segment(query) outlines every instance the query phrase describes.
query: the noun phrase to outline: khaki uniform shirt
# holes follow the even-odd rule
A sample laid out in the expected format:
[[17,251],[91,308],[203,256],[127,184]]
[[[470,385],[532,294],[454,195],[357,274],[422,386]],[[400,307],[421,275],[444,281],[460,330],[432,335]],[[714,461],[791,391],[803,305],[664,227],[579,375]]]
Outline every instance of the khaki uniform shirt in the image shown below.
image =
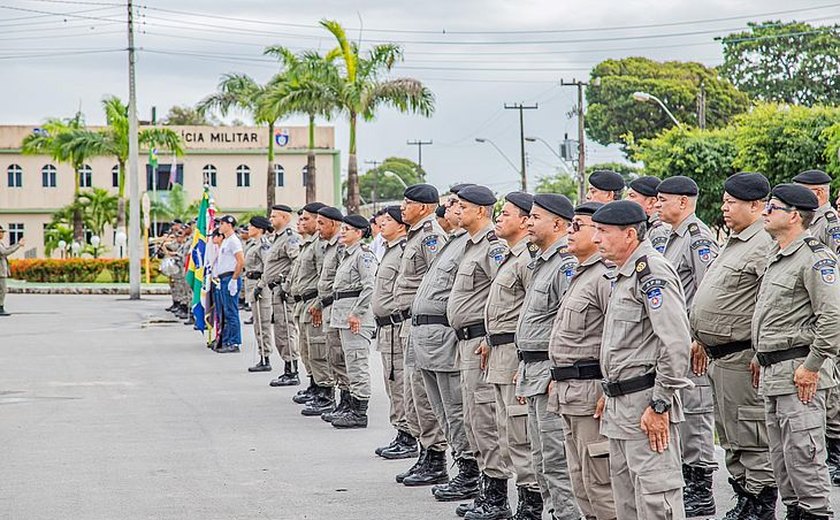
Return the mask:
[[322,309],[322,323],[326,325],[330,325],[330,311],[331,305],[324,307],[321,300],[333,294],[333,285],[336,273],[344,247],[338,243],[339,234],[337,233],[330,241],[324,241],[323,266],[321,270],[317,288],[319,295],[315,300],[312,307],[318,309]]
[[[293,263],[290,273],[290,293],[294,296],[301,296],[306,293],[317,291],[324,260],[324,242],[316,234],[303,239],[299,254]],[[318,300],[318,297],[304,302],[296,302],[295,307],[295,314],[302,317],[305,323],[311,323],[311,316],[308,311]]]
[[275,233],[271,242],[270,248],[265,257],[265,263],[264,280],[266,285],[271,284],[282,287],[285,291],[290,291],[291,284],[289,278],[290,273],[293,261],[297,258],[300,252],[301,240],[299,235],[292,228],[290,224]]
[[[264,259],[270,247],[269,241],[263,237],[257,239],[252,238],[246,241],[244,248],[244,258],[245,262],[244,266],[245,274],[243,278],[254,282],[261,282],[261,280],[253,280],[247,275],[251,273],[264,273]],[[254,286],[258,285],[255,283]]]
[[717,255],[719,247],[708,227],[697,218],[695,214],[691,214],[682,221],[676,228],[672,229],[664,254],[665,258],[674,266],[680,278],[685,298],[686,308],[690,313],[695,292],[702,281],[706,270]]
[[501,264],[507,256],[508,246],[496,236],[491,222],[467,240],[462,259],[456,267],[456,273],[446,308],[446,313],[451,327],[455,329],[478,323],[483,323],[484,311],[492,280],[496,275]]
[[833,376],[834,365],[833,358],[837,355],[840,344],[840,295],[836,256],[806,231],[781,251],[776,245],[758,292],[752,324],[752,342],[758,352],[780,351],[808,345],[811,351],[806,357],[780,362],[761,369],[760,392],[767,396],[796,394],[793,378],[794,371],[801,363],[810,371],[820,371],[819,390],[836,385]]
[[333,302],[331,311],[330,326],[339,329],[349,328],[348,317],[352,315],[360,319],[362,327],[373,329],[375,325],[371,304],[374,288],[374,281],[378,264],[375,255],[366,244],[357,243],[347,248],[343,248],[339,253],[340,261],[336,271],[333,286],[334,293],[352,291],[362,291],[357,297],[337,299]]
[[[752,320],[757,292],[775,242],[763,228],[763,219],[759,219],[741,232],[730,235],[717,257],[708,269],[695,295],[693,307],[690,314],[691,335],[704,345],[715,346],[733,342],[750,341]],[[753,349],[734,353],[715,360],[715,364],[743,368],[753,356]]]
[[664,253],[671,231],[671,227],[660,219],[658,213],[654,213],[648,220],[648,227],[647,236],[654,248],[660,253]]
[[[554,321],[549,342],[549,353],[554,366],[564,367],[569,366],[580,360],[591,360],[599,362],[604,323],[613,282],[615,278],[615,266],[601,257],[598,252],[577,266],[576,272],[563,299]],[[552,403],[560,413],[572,415],[590,415],[594,413],[596,404],[602,392],[600,380],[569,380],[555,382],[552,397]]]
[[8,257],[15,253],[19,249],[23,246],[19,243],[10,246],[6,246],[0,243],[0,278],[7,278],[11,275],[10,271]]
[[[527,287],[530,282],[531,270],[527,267],[531,259],[527,237],[512,245],[509,253],[492,282],[484,311],[484,319],[488,335],[505,334],[514,334]],[[519,361],[514,349],[492,347],[487,366],[486,382],[492,384],[507,385],[512,383],[518,369]]]
[[[543,252],[538,252],[527,267],[532,271],[532,279],[525,296],[517,325],[516,344],[520,351],[538,351],[547,352],[553,322],[577,266],[577,259],[567,251],[567,237],[563,236]],[[520,363],[517,384],[517,395],[530,396],[546,393],[550,379],[550,360]]]
[[685,307],[682,286],[675,270],[653,247],[648,240],[644,240],[618,270],[604,324],[603,340],[601,348],[601,365],[605,378],[610,381],[620,381],[654,372],[656,377],[655,386],[650,389],[607,399],[601,422],[601,433],[612,439],[646,439],[646,435],[640,428],[640,418],[652,399],[660,399],[672,404],[670,416],[672,424],[684,420],[678,389],[691,387],[692,383],[686,376],[688,372],[691,340],[687,313]]
[[403,250],[406,246],[406,239],[404,236],[384,244],[385,250],[380,262],[375,278],[372,309],[375,316],[382,317],[390,315],[400,310],[396,304],[394,293],[395,286],[399,276]]
[[407,234],[405,244],[399,266],[399,275],[394,286],[394,303],[397,310],[402,311],[411,309],[415,296],[423,278],[438,253],[446,242],[447,236],[436,220],[435,215],[431,214],[410,228]]
[[809,228],[811,235],[816,238],[830,249],[836,254],[840,254],[840,220],[835,210],[827,203],[816,210],[814,219]]

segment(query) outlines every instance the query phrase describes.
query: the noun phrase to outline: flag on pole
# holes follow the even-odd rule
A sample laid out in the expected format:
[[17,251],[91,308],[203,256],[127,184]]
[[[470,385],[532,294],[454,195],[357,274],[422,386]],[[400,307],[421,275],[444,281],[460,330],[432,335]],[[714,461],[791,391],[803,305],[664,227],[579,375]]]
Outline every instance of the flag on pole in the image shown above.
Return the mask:
[[174,151],[173,150],[172,161],[170,171],[169,179],[169,183],[168,185],[169,189],[172,189],[173,185],[177,183],[177,159]]
[[205,283],[205,254],[207,241],[209,206],[209,194],[206,188],[202,197],[194,230],[188,262],[186,268],[186,284],[192,291],[192,312],[195,318],[196,326],[201,331],[205,331],[205,308],[203,294]]
[[152,146],[149,150],[149,165],[153,171],[154,170],[158,167],[158,158],[157,149],[153,147]]

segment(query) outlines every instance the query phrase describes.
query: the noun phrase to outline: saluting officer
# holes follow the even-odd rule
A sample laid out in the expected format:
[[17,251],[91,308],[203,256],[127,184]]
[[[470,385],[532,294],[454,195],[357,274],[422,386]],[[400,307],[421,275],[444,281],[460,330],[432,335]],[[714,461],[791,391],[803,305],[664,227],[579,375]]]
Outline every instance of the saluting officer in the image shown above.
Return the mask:
[[567,228],[574,216],[574,208],[570,200],[563,195],[549,194],[536,194],[528,223],[530,240],[536,247],[528,267],[532,272],[531,284],[528,288],[517,325],[516,342],[520,355],[516,394],[527,401],[532,458],[545,505],[555,519],[580,519],[580,512],[574,497],[567,464],[564,443],[563,419],[548,410],[548,387],[551,380],[548,346],[553,322],[561,302],[574,274],[577,261],[567,250]]
[[605,319],[601,348],[602,390],[605,395],[598,403],[595,416],[601,418],[601,433],[610,440],[610,464],[617,520],[654,519],[685,519],[682,490],[683,484],[678,423],[684,419],[678,390],[693,385],[686,376],[689,366],[690,333],[682,286],[675,270],[645,239],[647,216],[639,205],[630,201],[615,201],[597,210],[591,217],[597,228],[593,239],[604,258],[616,264],[616,278]]
[[244,258],[245,256],[244,279],[246,300],[252,308],[254,332],[260,357],[260,361],[255,366],[249,367],[248,372],[260,372],[271,371],[270,356],[274,340],[271,319],[271,296],[264,293],[265,285],[262,279],[264,268],[264,259],[270,247],[269,241],[265,238],[265,234],[271,232],[273,228],[271,222],[266,217],[256,216],[251,218],[249,222],[248,233],[249,238],[246,244]]
[[340,259],[333,285],[333,300],[329,325],[339,332],[347,372],[349,397],[346,412],[339,414],[330,422],[337,428],[366,428],[368,423],[367,411],[371,388],[369,365],[370,346],[375,330],[374,316],[371,306],[376,271],[378,266],[376,255],[361,240],[370,236],[370,223],[364,216],[353,214],[344,217],[339,236],[339,242],[343,247],[339,253]]
[[[681,279],[686,308],[690,313],[695,292],[702,281],[706,270],[717,255],[718,245],[708,227],[696,217],[695,210],[699,190],[695,181],[685,176],[674,176],[663,180],[659,185],[657,209],[662,220],[671,226],[671,232],[663,255],[676,270]],[[687,481],[684,493],[686,516],[714,515],[715,505],[712,489],[712,475],[717,466],[714,454],[714,402],[708,376],[691,372],[689,377],[695,385],[682,391],[682,396],[686,421],[680,426],[685,477]],[[701,347],[694,345],[692,349],[693,356],[704,356]]]
[[616,172],[609,170],[596,170],[590,176],[588,180],[590,185],[586,195],[586,200],[589,201],[606,203],[615,200],[620,200],[622,197],[622,193],[626,185],[622,176]]
[[626,199],[638,203],[644,210],[647,216],[647,231],[646,235],[653,246],[658,252],[664,253],[665,249],[671,230],[670,226],[664,223],[660,218],[656,209],[658,190],[661,180],[654,176],[642,176],[631,181],[626,195]]
[[763,174],[742,172],[728,177],[725,182],[722,207],[723,219],[731,234],[714,262],[710,266],[697,290],[690,316],[690,322],[695,343],[704,349],[708,357],[699,355],[693,358],[693,373],[706,373],[707,358],[711,358],[708,369],[715,400],[715,424],[720,444],[726,453],[725,462],[731,476],[729,480],[737,498],[735,507],[727,513],[726,518],[774,519],[777,490],[770,463],[763,402],[752,384],[751,362],[754,352],[750,337],[752,316],[757,292],[773,247],[773,241],[764,229],[761,214],[771,186]]
[[528,237],[528,221],[533,202],[533,195],[523,192],[512,192],[505,196],[506,201],[496,219],[495,231],[497,236],[508,243],[510,251],[492,282],[485,307],[486,339],[481,347],[486,371],[486,382],[493,385],[495,390],[496,415],[500,453],[515,476],[518,495],[516,518],[520,520],[539,520],[542,514],[543,503],[531,458],[529,437],[527,429],[527,405],[520,404],[516,397],[515,379],[519,364],[515,339],[516,326],[531,274],[528,264],[531,260]]
[[787,509],[787,517],[803,520],[832,518],[830,502],[831,484],[826,462],[825,431],[825,391],[836,385],[834,359],[840,347],[840,296],[837,286],[837,257],[807,231],[819,205],[816,196],[805,187],[793,184],[780,184],[774,188],[764,211],[764,227],[777,243],[759,289],[752,324],[752,339],[760,372],[760,393],[764,398],[771,462],[781,498]]
[[567,459],[575,495],[584,517],[599,520],[610,520],[616,517],[612,488],[610,484],[609,441],[599,432],[600,424],[594,416],[597,403],[602,394],[600,382],[603,378],[600,366],[600,352],[605,315],[613,282],[615,278],[614,265],[603,258],[593,240],[595,230],[591,215],[604,204],[593,202],[586,202],[576,207],[568,236],[568,250],[578,261],[576,272],[563,299],[554,321],[549,344],[549,354],[554,365],[551,369],[552,381],[548,408],[562,415],[565,425]]

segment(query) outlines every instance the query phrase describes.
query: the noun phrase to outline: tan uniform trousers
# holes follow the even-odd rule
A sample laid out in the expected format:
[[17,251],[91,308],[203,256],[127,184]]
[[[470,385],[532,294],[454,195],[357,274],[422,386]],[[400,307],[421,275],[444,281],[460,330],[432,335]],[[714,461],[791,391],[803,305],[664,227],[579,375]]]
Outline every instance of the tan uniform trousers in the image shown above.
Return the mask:
[[257,350],[261,358],[268,358],[272,352],[273,334],[271,319],[271,297],[265,289],[257,300],[254,299],[254,290],[258,282],[255,280],[245,279],[245,289],[246,299],[252,308],[254,333],[257,345]]
[[831,484],[826,462],[825,429],[825,406],[826,390],[819,390],[811,401],[807,404],[802,403],[796,394],[773,396],[764,396],[768,438],[770,447],[770,459],[782,501],[786,506],[795,505],[814,515],[832,517],[830,504]]
[[4,277],[0,277],[0,307],[3,307],[5,303],[5,299],[7,292],[7,279]]
[[[827,390],[826,399],[826,437],[840,443],[840,386],[836,386]],[[835,360],[835,379],[840,380],[840,358]],[[0,305],[2,305],[2,300],[0,300]]]
[[484,375],[480,368],[480,356],[475,352],[484,339],[480,337],[467,340],[458,340],[458,349],[460,358],[461,384],[464,414],[464,422],[467,439],[474,452],[480,470],[490,477],[502,479],[510,478],[511,472],[499,449],[499,432],[496,420],[496,406],[495,387],[491,384],[486,383]]
[[300,359],[299,344],[299,332],[293,314],[293,303],[288,302],[284,303],[281,299],[281,292],[279,287],[276,287],[273,292],[272,299],[272,304],[274,319],[273,323],[274,327],[274,343],[281,358],[284,362],[294,361]]
[[406,416],[404,365],[402,343],[399,337],[399,327],[390,326],[379,327],[377,340],[381,356],[385,389],[390,403],[389,412],[389,422],[397,430],[413,435],[417,433],[410,428]]
[[531,491],[540,492],[531,458],[531,448],[527,428],[528,419],[527,414],[528,406],[519,404],[515,394],[515,384],[505,385],[495,384],[496,419],[499,436],[499,444],[500,454],[514,475],[516,486],[526,488]]
[[326,345],[326,350],[330,373],[330,378],[340,390],[349,390],[349,379],[346,366],[344,351],[342,347],[341,338],[339,330],[328,326],[324,323],[323,328],[325,329]]
[[742,360],[741,367],[735,368],[729,363],[710,362],[709,373],[715,400],[715,424],[720,445],[725,451],[725,464],[731,476],[745,487],[747,491],[753,494],[759,494],[764,487],[776,487],[770,460],[763,398],[759,397],[757,390],[752,385],[749,364],[754,352],[750,349],[744,352],[732,354]]
[[445,451],[448,445],[452,447],[452,454],[454,459],[474,459],[473,453],[467,438],[464,423],[463,396],[461,390],[461,379],[460,372],[441,372],[422,369],[414,372],[411,377],[414,381],[412,386],[417,385],[416,380],[422,386],[428,408],[432,412],[431,417],[427,417],[423,429],[429,445],[421,443],[425,447],[433,446],[435,451]]
[[650,449],[648,437],[630,440],[609,439],[611,477],[616,510],[617,520],[659,519],[668,520],[684,520],[685,516],[682,491],[684,484],[682,473],[682,459],[680,451],[680,428],[675,423],[670,426],[670,445],[661,455]]
[[362,327],[357,335],[348,328],[337,329],[340,336],[341,346],[343,350],[348,389],[352,397],[361,400],[369,400],[371,392],[371,382],[369,366],[370,348],[374,329]]
[[680,425],[683,459],[684,464],[697,467],[708,468],[717,468],[714,445],[714,400],[709,379],[706,375],[697,377],[690,373],[689,378],[696,384],[693,388],[681,390],[684,409],[685,421]]
[[586,519],[611,520],[616,518],[615,504],[611,482],[609,455],[609,440],[600,433],[600,421],[589,415],[564,415],[566,451],[569,470],[573,488],[579,506]]
[[311,321],[304,321],[304,316],[308,315],[309,304],[307,302],[303,307],[298,319],[300,330],[301,358],[314,382],[317,386],[333,387],[335,383],[333,379],[328,359],[328,352],[325,335],[322,328],[314,326]]

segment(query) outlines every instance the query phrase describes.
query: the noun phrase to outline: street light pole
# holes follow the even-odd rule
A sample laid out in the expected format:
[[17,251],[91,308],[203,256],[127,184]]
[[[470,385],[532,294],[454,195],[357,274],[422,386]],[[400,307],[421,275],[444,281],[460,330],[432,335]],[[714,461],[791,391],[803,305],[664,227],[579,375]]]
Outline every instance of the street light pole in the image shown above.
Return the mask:
[[558,158],[563,169],[568,173],[572,173],[566,163],[566,160],[544,139],[535,135],[534,137],[527,137],[524,139],[528,142],[540,142],[546,146],[551,152],[554,156]]
[[140,229],[140,207],[138,161],[138,151],[139,147],[135,73],[135,57],[133,17],[133,0],[127,0],[129,83],[128,123],[129,171],[129,218],[128,227],[129,279],[129,300],[140,300],[140,281],[141,273],[140,266],[141,252]]
[[404,180],[397,174],[395,172],[388,170],[384,170],[382,173],[383,175],[388,177],[392,177],[398,180],[402,185],[404,189],[407,189],[408,187]]
[[519,103],[510,104],[504,103],[504,109],[513,109],[519,111],[521,155],[521,168],[520,170],[522,191],[527,191],[527,184],[526,163],[525,148],[524,125],[524,110],[534,110],[538,109],[538,105],[536,104],[529,106]]
[[[513,162],[493,141],[489,139],[483,138],[475,138],[475,141],[479,143],[487,143],[493,146],[497,151],[518,174],[519,172],[517,167]],[[526,181],[524,175],[521,179],[522,191],[526,191]]]
[[632,98],[639,102],[646,102],[652,100],[656,102],[665,112],[674,123],[677,127],[682,128],[682,125],[664,103],[661,99],[651,94],[644,92],[637,92],[632,93]]

